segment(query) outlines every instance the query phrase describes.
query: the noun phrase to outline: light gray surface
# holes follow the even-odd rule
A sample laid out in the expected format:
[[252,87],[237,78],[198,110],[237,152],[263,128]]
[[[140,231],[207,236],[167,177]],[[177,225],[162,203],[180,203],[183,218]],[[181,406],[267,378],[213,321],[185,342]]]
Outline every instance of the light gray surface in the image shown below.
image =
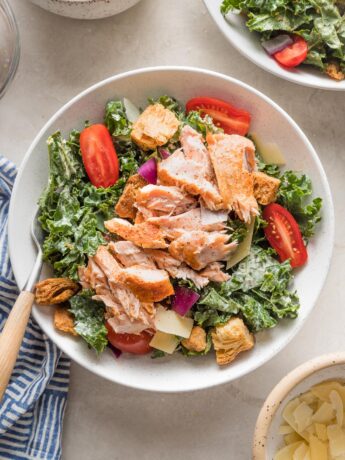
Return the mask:
[[315,146],[326,169],[334,196],[336,215],[336,244],[329,277],[318,303],[307,324],[291,344],[271,362],[250,375],[234,383],[210,390],[187,394],[171,395],[156,395],[127,389],[107,382],[72,364],[70,396],[65,419],[63,442],[63,460],[143,459],[162,460],[190,459],[249,460],[253,428],[260,406],[273,385],[293,367],[311,357],[345,347],[345,296],[344,292],[345,240],[344,206],[345,198],[345,139],[344,120],[345,94],[314,90],[292,84],[270,75],[251,64],[230,47],[208,16],[201,0],[144,0],[132,9],[116,17],[94,22],[80,22],[57,17],[45,12],[23,0],[12,0],[22,36],[22,57],[17,76],[8,93],[0,102],[0,152],[19,164],[28,146],[43,124],[60,106],[81,90],[93,83],[115,73],[143,66],[171,64],[206,67],[238,78],[264,92],[284,108],[300,125]]

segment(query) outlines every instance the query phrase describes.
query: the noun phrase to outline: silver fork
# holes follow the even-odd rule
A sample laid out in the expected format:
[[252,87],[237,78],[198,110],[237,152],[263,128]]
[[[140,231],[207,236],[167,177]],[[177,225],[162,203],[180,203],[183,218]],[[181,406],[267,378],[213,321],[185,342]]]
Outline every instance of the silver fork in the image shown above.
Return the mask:
[[39,222],[38,223],[39,210],[37,209],[31,224],[31,236],[37,248],[37,257],[35,263],[26,283],[12,308],[2,332],[0,336],[0,402],[10,379],[18,354],[29,318],[34,300],[34,288],[36,283],[39,279],[43,263],[41,246],[44,240],[44,234]]

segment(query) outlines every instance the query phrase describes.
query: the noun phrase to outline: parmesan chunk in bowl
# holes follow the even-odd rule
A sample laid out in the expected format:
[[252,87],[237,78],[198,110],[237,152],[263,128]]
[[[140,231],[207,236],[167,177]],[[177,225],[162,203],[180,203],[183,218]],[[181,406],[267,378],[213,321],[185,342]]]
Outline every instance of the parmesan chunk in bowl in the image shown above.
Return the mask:
[[335,353],[316,358],[301,365],[284,377],[272,391],[266,400],[262,408],[257,421],[254,435],[253,460],[345,460],[345,353]]

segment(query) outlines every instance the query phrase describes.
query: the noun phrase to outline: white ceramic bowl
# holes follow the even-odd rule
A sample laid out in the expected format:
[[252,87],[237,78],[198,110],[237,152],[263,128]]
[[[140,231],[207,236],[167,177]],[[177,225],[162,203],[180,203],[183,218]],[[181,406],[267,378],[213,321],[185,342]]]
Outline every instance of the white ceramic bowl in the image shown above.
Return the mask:
[[50,119],[33,142],[22,163],[13,192],[10,210],[9,227],[9,238],[10,254],[16,279],[19,286],[23,286],[33,264],[35,252],[30,236],[29,228],[37,200],[47,182],[48,174],[48,160],[46,138],[59,128],[65,134],[73,128],[82,128],[85,119],[95,122],[102,120],[105,103],[111,98],[127,97],[138,106],[145,106],[148,97],[169,94],[184,103],[191,97],[206,95],[225,99],[249,111],[252,115],[252,131],[259,134],[262,142],[276,142],[285,154],[289,168],[305,171],[313,181],[315,194],[324,198],[324,217],[316,236],[308,246],[309,263],[296,274],[295,284],[301,298],[301,309],[298,319],[281,323],[277,328],[258,334],[255,348],[251,352],[243,353],[232,365],[220,369],[216,364],[214,355],[192,359],[180,355],[152,360],[149,356],[141,357],[124,355],[116,361],[108,350],[99,358],[80,340],[60,334],[53,328],[52,311],[49,307],[35,307],[33,311],[34,317],[49,337],[76,362],[99,375],[118,383],[142,389],[160,391],[184,391],[204,388],[230,381],[240,377],[260,366],[281,350],[296,334],[313,308],[326,276],[332,252],[334,224],[332,199],[324,170],[311,144],[297,125],[278,105],[256,90],[241,82],[226,76],[205,70],[183,67],[164,67],[137,70],[112,77],[93,86],[71,100]]
[[244,56],[263,69],[275,75],[295,83],[307,86],[323,89],[345,91],[345,80],[339,82],[332,79],[316,69],[310,67],[302,66],[295,69],[289,70],[283,68],[272,58],[265,52],[260,43],[259,34],[249,31],[245,24],[246,20],[242,15],[234,14],[229,13],[230,20],[226,20],[220,12],[220,6],[223,0],[203,0],[212,18],[230,43]]
[[141,0],[29,0],[33,3],[53,13],[60,15],[77,19],[100,19],[118,14],[130,8]]
[[253,445],[253,460],[272,460],[276,452],[284,445],[283,438],[277,431],[282,423],[282,413],[286,405],[290,400],[307,391],[313,386],[327,380],[334,380],[345,381],[345,352],[339,352],[320,356],[301,365],[292,371],[280,381],[272,391],[266,400],[261,410],[256,424]]

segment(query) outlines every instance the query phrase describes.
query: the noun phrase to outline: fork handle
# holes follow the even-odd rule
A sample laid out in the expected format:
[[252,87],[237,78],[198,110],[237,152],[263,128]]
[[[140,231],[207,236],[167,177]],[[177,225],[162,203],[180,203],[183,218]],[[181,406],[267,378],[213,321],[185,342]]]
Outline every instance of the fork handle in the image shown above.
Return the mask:
[[11,376],[24,335],[34,300],[34,293],[27,291],[22,291],[16,301],[12,308],[2,332],[0,335],[0,403]]

